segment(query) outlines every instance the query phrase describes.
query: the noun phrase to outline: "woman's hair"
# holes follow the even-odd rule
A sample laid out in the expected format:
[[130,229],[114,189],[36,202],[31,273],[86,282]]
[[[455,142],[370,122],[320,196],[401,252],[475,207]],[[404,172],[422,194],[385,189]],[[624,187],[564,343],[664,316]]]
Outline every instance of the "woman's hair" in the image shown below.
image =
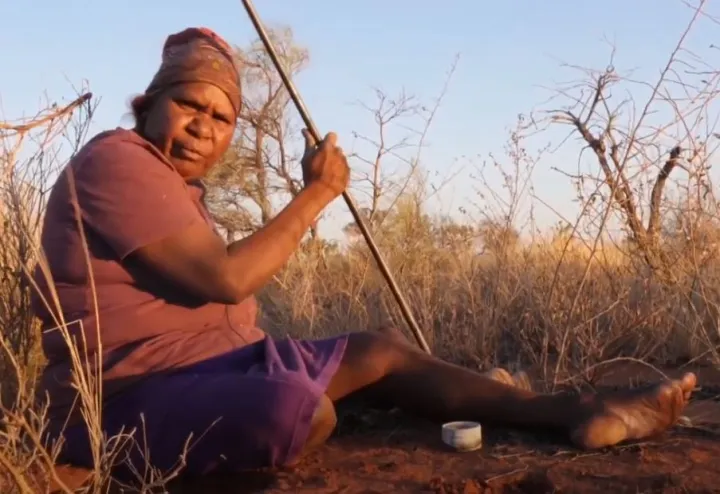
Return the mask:
[[149,95],[145,94],[140,94],[133,97],[130,102],[129,107],[130,105],[131,114],[137,127],[141,127],[144,120],[146,114],[152,104],[152,99]]

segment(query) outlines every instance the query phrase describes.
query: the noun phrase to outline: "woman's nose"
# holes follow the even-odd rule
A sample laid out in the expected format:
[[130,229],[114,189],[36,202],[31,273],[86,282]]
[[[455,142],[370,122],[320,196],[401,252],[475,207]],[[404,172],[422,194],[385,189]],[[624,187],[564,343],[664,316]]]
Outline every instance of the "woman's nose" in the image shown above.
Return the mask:
[[212,135],[212,131],[210,122],[210,118],[204,114],[198,114],[193,118],[188,126],[188,130],[194,137],[202,139],[210,138]]

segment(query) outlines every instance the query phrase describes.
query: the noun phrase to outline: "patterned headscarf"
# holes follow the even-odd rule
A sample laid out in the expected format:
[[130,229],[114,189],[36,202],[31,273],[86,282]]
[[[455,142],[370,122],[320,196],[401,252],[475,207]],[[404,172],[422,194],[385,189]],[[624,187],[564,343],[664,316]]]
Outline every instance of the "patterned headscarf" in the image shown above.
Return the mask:
[[161,65],[145,92],[148,95],[175,84],[185,82],[203,82],[212,84],[224,91],[230,100],[237,115],[240,110],[241,98],[240,83],[238,70],[230,45],[212,30],[205,28],[188,28],[180,32],[168,36],[163,48]]

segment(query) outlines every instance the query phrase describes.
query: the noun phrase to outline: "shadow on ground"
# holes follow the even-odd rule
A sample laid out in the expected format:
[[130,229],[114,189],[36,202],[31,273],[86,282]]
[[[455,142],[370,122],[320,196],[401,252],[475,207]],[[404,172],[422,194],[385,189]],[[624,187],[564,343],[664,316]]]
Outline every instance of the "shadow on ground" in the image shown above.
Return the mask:
[[[587,453],[578,451],[551,434],[533,434],[493,428],[486,430],[483,450],[469,453],[449,452],[439,440],[439,427],[396,413],[344,410],[338,432],[325,447],[311,454],[295,468],[276,472],[262,471],[195,481],[186,481],[170,486],[171,494],[288,492],[339,493],[509,493],[663,493],[704,493],[717,492],[720,476],[717,460],[720,456],[720,424],[697,427],[679,427],[658,438],[606,450]],[[720,403],[714,407],[720,419]]]
[[202,479],[183,479],[168,486],[171,494],[288,492],[303,493],[434,493],[438,494],[511,493],[716,493],[720,484],[720,390],[713,381],[699,391],[686,412],[692,420],[692,427],[676,427],[661,437],[600,451],[580,452],[552,433],[528,433],[495,428],[484,428],[484,447],[479,451],[464,453],[450,451],[441,443],[439,427],[396,412],[361,409],[352,403],[339,407],[339,428],[327,445],[311,454],[294,468],[280,471],[259,471],[227,476],[215,476]]

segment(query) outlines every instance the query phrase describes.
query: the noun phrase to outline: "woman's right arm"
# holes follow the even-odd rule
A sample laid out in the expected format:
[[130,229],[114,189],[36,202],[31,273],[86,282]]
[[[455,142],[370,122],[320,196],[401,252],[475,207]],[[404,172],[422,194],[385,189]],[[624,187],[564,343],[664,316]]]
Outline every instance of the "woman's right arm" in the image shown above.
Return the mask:
[[317,147],[305,131],[306,143],[306,153],[302,160],[305,188],[274,218],[252,235],[227,245],[203,222],[195,222],[150,242],[144,243],[128,253],[129,261],[134,262],[207,301],[229,304],[238,303],[255,292],[268,282],[282,267],[298,247],[303,237],[322,210],[346,188],[349,180],[349,170],[345,156],[336,145],[336,137],[331,132]]
[[236,304],[254,293],[269,281],[271,277],[279,271],[299,245],[312,223],[322,211],[336,196],[331,190],[318,183],[311,184],[298,194],[280,213],[259,230],[247,237],[227,245],[204,223],[195,223],[177,233],[141,247],[132,253],[131,257],[169,281],[184,287],[190,292],[208,301],[229,304]]

